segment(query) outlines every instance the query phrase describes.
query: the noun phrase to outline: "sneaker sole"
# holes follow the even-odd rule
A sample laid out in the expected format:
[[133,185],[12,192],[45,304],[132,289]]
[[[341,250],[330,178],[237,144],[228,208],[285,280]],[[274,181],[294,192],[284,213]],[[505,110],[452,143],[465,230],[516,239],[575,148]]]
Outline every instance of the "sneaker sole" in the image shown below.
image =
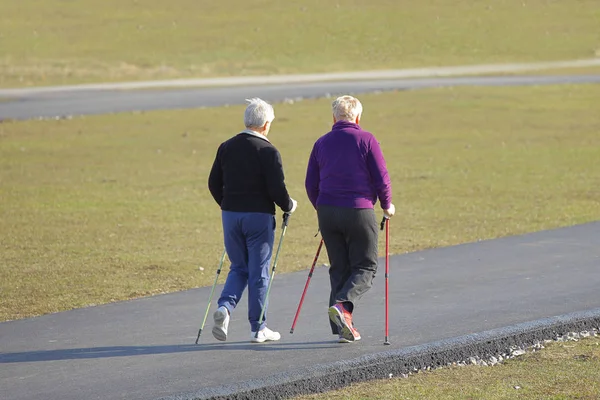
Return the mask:
[[252,337],[251,342],[254,343],[261,343],[268,342],[279,341],[280,339],[281,338],[276,339],[262,338],[255,338],[253,334]]
[[226,341],[227,337],[227,333],[224,331],[223,327],[225,319],[226,319],[226,315],[218,311],[216,311],[213,316],[215,325],[212,329],[212,333],[215,338],[216,339],[220,341]]
[[333,306],[329,308],[328,313],[330,320],[338,326],[338,330],[341,334],[343,338],[349,342],[354,342],[352,341],[360,340],[360,336],[357,338],[355,338],[350,328],[345,321],[345,319],[337,308]]

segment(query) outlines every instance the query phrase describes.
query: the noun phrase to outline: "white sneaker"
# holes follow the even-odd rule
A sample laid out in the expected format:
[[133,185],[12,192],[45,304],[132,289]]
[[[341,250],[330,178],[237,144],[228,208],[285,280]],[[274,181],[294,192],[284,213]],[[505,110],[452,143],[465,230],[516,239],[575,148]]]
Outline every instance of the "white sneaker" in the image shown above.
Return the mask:
[[212,333],[215,338],[220,341],[226,341],[227,337],[228,327],[230,318],[229,313],[226,307],[222,306],[217,309],[213,315],[214,325],[212,329]]
[[266,341],[276,341],[280,340],[281,336],[278,332],[275,332],[266,327],[264,328],[258,332],[258,335],[256,335],[256,332],[251,332],[251,342],[256,343],[262,343]]

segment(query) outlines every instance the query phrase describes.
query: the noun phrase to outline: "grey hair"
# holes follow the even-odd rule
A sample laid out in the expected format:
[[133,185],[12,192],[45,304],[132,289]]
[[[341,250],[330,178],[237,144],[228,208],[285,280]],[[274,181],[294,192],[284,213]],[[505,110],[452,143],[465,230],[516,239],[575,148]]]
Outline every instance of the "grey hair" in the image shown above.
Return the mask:
[[337,98],[332,104],[332,109],[334,117],[338,121],[349,121],[354,122],[356,118],[361,116],[363,109],[362,105],[359,100],[352,96],[346,95]]
[[244,120],[245,125],[247,128],[254,127],[262,127],[267,122],[271,122],[275,119],[274,111],[273,107],[269,104],[263,100],[258,98],[245,99],[249,103],[245,111]]

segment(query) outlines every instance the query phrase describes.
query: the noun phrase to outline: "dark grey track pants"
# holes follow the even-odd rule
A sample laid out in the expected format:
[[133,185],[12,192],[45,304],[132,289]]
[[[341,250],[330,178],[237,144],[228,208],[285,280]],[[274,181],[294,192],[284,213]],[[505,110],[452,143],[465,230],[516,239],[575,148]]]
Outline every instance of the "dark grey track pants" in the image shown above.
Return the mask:
[[[353,311],[355,303],[366,292],[370,289],[377,270],[377,261],[378,223],[373,209],[358,209],[329,206],[319,206],[317,211],[319,226],[328,253],[330,264],[329,270],[331,289],[329,304],[330,306],[338,302],[344,302],[349,303],[349,311]],[[332,333],[337,334],[337,327],[332,323]]]

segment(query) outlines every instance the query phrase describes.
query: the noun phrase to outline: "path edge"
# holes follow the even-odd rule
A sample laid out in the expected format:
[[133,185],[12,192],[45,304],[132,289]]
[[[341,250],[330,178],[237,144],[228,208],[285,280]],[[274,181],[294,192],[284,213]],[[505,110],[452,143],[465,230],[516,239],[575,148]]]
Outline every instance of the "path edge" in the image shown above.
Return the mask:
[[600,57],[584,59],[521,63],[477,64],[471,65],[420,67],[414,68],[323,73],[294,74],[251,76],[236,76],[205,78],[187,78],[167,80],[139,81],[104,83],[97,83],[57,86],[40,86],[16,88],[0,88],[0,97],[17,98],[25,96],[59,93],[68,93],[112,90],[111,91],[202,87],[259,86],[278,84],[309,83],[316,83],[342,81],[352,81],[421,78],[467,76],[493,74],[508,74],[531,71],[539,71],[555,69],[568,69],[592,67],[600,66]]
[[572,332],[580,332],[600,330],[600,308],[560,315],[514,325],[410,347],[366,355],[352,359],[297,369],[263,378],[204,389],[191,393],[161,398],[161,400],[248,399],[281,399],[295,396],[319,393],[337,389],[356,383],[377,379],[384,379],[421,370],[467,361],[472,357],[485,359],[502,354],[511,354],[512,350],[530,347],[545,340],[555,340]]

